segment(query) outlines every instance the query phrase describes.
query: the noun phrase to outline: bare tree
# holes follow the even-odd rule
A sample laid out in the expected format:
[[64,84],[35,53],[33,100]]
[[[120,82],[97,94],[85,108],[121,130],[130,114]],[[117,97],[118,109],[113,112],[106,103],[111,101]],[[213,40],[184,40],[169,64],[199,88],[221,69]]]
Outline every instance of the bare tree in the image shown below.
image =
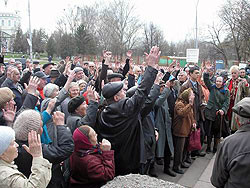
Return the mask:
[[138,41],[137,35],[140,29],[141,25],[138,18],[134,14],[135,7],[127,1],[123,0],[114,0],[113,2],[109,3],[107,7],[105,7],[101,13],[100,18],[101,18],[100,23],[98,34],[99,35],[99,39],[105,48],[109,48],[114,54],[122,56],[128,49],[132,49]]

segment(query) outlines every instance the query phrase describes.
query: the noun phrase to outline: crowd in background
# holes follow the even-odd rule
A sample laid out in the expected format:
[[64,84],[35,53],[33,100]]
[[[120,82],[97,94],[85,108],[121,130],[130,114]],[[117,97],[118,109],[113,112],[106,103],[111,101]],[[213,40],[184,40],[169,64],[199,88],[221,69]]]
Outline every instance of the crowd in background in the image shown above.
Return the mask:
[[[159,66],[160,51],[158,47],[153,47],[149,53],[145,55],[145,62],[138,64],[133,63],[132,51],[127,52],[126,62],[112,61],[112,53],[108,51],[103,51],[103,62],[97,62],[83,61],[82,56],[69,57],[57,63],[50,62],[43,64],[27,59],[25,65],[11,58],[6,64],[1,56],[0,65],[0,185],[6,187],[100,187],[117,176],[132,173],[138,173],[157,177],[154,164],[163,165],[163,173],[175,177],[176,173],[184,174],[183,168],[188,168],[197,157],[202,157],[211,152],[216,153],[221,139],[235,133],[240,127],[241,123],[233,109],[236,104],[249,95],[249,76],[250,64],[241,69],[236,65],[232,66],[229,71],[222,71],[216,70],[214,64],[205,61],[200,66],[188,63],[185,67],[181,67],[179,62],[175,61],[168,66]],[[193,133],[197,133],[197,140],[200,148],[190,149],[190,138]]]

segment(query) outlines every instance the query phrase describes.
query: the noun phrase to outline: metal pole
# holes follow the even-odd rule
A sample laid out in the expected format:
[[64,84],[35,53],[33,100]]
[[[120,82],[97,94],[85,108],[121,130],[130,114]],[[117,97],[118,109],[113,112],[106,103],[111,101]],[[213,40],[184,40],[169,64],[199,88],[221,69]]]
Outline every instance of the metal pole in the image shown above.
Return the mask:
[[198,49],[198,29],[197,16],[197,12],[199,1],[200,0],[197,0],[196,9],[196,33],[195,44],[195,48]]
[[29,22],[29,32],[30,46],[30,60],[32,63],[32,39],[31,26],[30,11],[30,0],[28,0],[28,8]]

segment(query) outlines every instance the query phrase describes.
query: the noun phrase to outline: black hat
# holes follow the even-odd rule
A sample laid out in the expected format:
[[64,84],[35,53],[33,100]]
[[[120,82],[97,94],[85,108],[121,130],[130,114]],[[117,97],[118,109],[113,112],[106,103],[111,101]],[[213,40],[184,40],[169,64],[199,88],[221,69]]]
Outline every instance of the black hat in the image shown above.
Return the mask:
[[59,77],[60,73],[59,70],[55,69],[52,69],[50,73],[50,77],[52,78],[56,78]]
[[68,106],[68,112],[70,113],[74,113],[77,108],[85,101],[85,98],[82,96],[78,96],[73,98],[69,101]]
[[37,61],[33,61],[34,62],[32,63],[37,65],[41,62]]
[[45,79],[49,77],[44,73],[45,72],[39,71],[37,72],[33,75],[39,78]]
[[107,99],[110,99],[111,98],[119,92],[123,87],[123,83],[122,81],[119,81],[115,82],[110,82],[104,85],[102,92],[103,96]]
[[56,65],[54,63],[50,62],[45,64],[44,64],[42,68],[44,69],[50,65]]
[[245,118],[250,118],[250,97],[246,97],[244,98],[235,105],[232,109],[232,111],[240,116],[244,117]]
[[114,73],[107,75],[108,80],[112,79],[113,78],[121,78],[121,80],[124,78],[122,74],[118,73]]
[[131,87],[131,88],[127,90],[126,95],[126,96],[130,98],[131,97],[133,96],[137,88],[137,86],[135,86]]
[[0,55],[0,64],[6,65],[4,63],[4,56]]

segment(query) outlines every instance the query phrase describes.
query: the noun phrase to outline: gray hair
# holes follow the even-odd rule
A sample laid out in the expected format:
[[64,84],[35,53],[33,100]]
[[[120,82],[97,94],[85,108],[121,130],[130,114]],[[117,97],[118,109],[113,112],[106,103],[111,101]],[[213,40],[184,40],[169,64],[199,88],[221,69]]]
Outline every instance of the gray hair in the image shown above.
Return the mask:
[[55,84],[50,83],[46,85],[43,90],[44,94],[44,95],[46,98],[50,98],[52,95],[55,89],[59,89],[59,87]]

